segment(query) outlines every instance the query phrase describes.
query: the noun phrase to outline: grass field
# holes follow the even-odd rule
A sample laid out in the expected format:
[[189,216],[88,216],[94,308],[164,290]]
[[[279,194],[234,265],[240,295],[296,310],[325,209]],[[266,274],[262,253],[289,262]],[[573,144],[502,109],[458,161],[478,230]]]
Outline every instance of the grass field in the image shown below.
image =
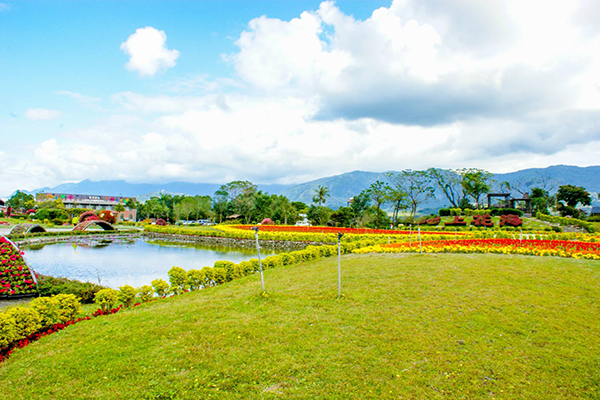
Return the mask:
[[117,314],[79,323],[19,350],[0,366],[0,392],[12,399],[191,399],[200,398],[237,399],[398,399],[596,399],[600,396],[600,265],[597,261],[517,256],[440,254],[436,255],[350,255],[342,257],[344,298],[337,299],[337,261],[336,257],[266,271],[265,278],[268,296],[261,296],[259,276],[246,277],[221,286],[150,303]]

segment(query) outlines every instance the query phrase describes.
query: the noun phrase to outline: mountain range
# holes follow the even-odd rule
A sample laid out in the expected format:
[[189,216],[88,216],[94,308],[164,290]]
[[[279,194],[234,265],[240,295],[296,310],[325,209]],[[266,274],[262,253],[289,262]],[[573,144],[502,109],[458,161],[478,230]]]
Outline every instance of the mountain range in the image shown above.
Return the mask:
[[[164,193],[192,195],[212,195],[222,184],[203,183],[173,182],[160,184],[148,183],[128,183],[122,180],[111,180],[95,181],[85,180],[77,183],[66,183],[53,187],[47,187],[35,190],[30,193],[46,192],[125,196],[138,198],[142,201],[156,194]],[[326,177],[303,183],[292,185],[258,184],[258,189],[268,193],[284,195],[293,201],[300,201],[310,204],[316,188],[320,186],[327,186],[330,196],[325,204],[334,209],[347,204],[348,199],[366,189],[374,182],[378,180],[388,182],[386,172],[354,171],[338,175]],[[590,192],[595,194],[600,192],[600,166],[583,167],[562,165],[558,165],[545,168],[531,168],[508,173],[493,175],[494,185],[494,190],[498,190],[501,182],[508,182],[513,189],[513,196],[519,195],[514,189],[526,190],[544,183],[551,193],[556,191],[560,185],[570,184],[584,187]],[[423,210],[435,209],[447,205],[447,201],[441,193],[436,193],[436,198],[429,201]],[[597,196],[593,196],[597,204]]]

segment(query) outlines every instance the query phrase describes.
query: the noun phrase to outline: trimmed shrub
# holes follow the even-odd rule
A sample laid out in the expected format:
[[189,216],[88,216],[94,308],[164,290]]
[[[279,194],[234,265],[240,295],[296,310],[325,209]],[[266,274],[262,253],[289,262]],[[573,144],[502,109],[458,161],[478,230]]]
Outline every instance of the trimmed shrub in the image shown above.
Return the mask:
[[205,280],[205,273],[201,270],[192,269],[188,271],[187,272],[187,279],[191,290],[198,290],[204,286]]
[[225,269],[223,268],[213,268],[214,274],[214,282],[217,284],[222,284],[226,282],[227,277],[227,273]]
[[520,210],[511,208],[493,208],[488,210],[490,214],[490,215],[494,216],[511,215],[517,215],[518,217],[522,217],[524,211]]
[[220,268],[225,270],[226,272],[226,281],[230,281],[236,278],[242,276],[236,276],[239,274],[239,270],[237,274],[236,273],[234,269],[235,263],[230,261],[216,261],[213,266],[213,268]]
[[99,291],[95,296],[95,302],[100,308],[104,312],[110,311],[112,309],[117,305],[119,298],[119,292],[116,290],[111,288],[107,288]]
[[216,284],[215,280],[214,269],[210,267],[203,267],[201,271],[204,273],[205,279],[204,287],[214,286]]
[[70,294],[59,294],[53,297],[59,302],[61,322],[66,322],[73,319],[81,310],[81,304],[76,295]]
[[154,290],[152,286],[148,285],[144,285],[139,288],[138,287],[137,294],[138,296],[142,302],[147,302],[151,300],[153,298],[154,294]]
[[18,338],[16,326],[16,322],[12,316],[6,313],[0,313],[0,348],[4,347],[13,342]]
[[168,283],[162,279],[156,279],[152,281],[151,280],[151,284],[154,289],[155,293],[160,297],[163,297],[170,293],[169,292],[170,287]]
[[296,259],[292,254],[288,253],[284,253],[279,256],[282,258],[282,264],[285,265],[291,265],[295,263],[296,263]]
[[[7,310],[6,315],[13,318],[15,331],[17,338],[14,340],[18,340],[26,337],[36,332],[42,328],[42,323],[40,314],[35,309],[27,307],[14,307]],[[0,344],[2,340],[0,337]],[[0,336],[2,336],[1,331]]]
[[123,285],[125,286],[120,286],[119,289],[118,299],[123,305],[123,306],[127,308],[133,305],[135,299],[137,294],[137,289],[129,285]]
[[184,292],[184,291],[189,289],[188,276],[187,272],[181,267],[173,266],[168,272],[169,281],[171,285],[172,292],[175,294],[179,294]]
[[37,311],[40,316],[40,320],[42,327],[48,327],[56,324],[62,322],[62,318],[60,304],[59,300],[55,297],[41,297],[33,299],[30,303],[30,305],[33,309]]

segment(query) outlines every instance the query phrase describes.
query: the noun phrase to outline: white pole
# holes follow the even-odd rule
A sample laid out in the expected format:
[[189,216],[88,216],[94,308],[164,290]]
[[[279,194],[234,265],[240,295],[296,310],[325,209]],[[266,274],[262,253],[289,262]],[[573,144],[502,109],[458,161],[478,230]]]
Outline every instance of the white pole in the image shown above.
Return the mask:
[[341,298],[341,239],[344,235],[342,233],[338,233],[338,298]]
[[254,227],[256,228],[251,228],[256,231],[255,232],[256,243],[258,258],[259,264],[259,268],[261,280],[261,283],[263,292],[265,292],[265,287],[263,273],[261,262],[260,251],[259,241],[258,234],[258,227]]

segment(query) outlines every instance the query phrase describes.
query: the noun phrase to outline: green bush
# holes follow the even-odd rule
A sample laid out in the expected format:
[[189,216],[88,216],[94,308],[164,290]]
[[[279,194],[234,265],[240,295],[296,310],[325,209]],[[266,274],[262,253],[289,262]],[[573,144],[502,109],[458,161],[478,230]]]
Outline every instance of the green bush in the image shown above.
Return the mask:
[[137,289],[129,285],[119,286],[118,300],[127,308],[132,306],[136,297],[137,293]]
[[76,295],[70,294],[59,294],[53,297],[59,302],[61,322],[66,322],[73,319],[81,310],[81,304],[79,300]]
[[142,285],[138,290],[138,296],[142,302],[147,302],[149,301],[153,298],[154,294],[154,290],[152,286],[148,285]]
[[117,305],[119,298],[119,292],[116,290],[111,288],[103,289],[96,293],[95,298],[95,302],[98,306],[104,312],[110,311],[112,309]]
[[169,294],[169,289],[170,287],[168,283],[162,279],[156,279],[151,282],[152,286],[153,287],[155,292],[159,297],[163,297]]
[[51,326],[56,324],[62,322],[62,315],[59,301],[56,297],[41,297],[33,299],[30,303],[30,306],[40,314],[41,323],[43,328]]
[[187,272],[181,267],[174,266],[168,271],[169,281],[171,285],[171,289],[175,295],[185,292],[184,291],[189,289],[188,276]]
[[214,269],[210,267],[203,267],[201,271],[204,273],[205,279],[204,287],[209,287],[215,285],[215,280]]
[[516,215],[520,217],[524,216],[523,215],[523,211],[518,209],[510,208],[492,208],[488,210],[490,215],[494,216],[509,215]]
[[197,290],[203,287],[205,283],[205,279],[206,277],[204,271],[200,270],[192,269],[187,272],[188,281],[191,290]]
[[259,271],[259,266],[258,259],[254,258],[247,261],[243,261],[239,264],[243,272],[243,275],[249,275],[255,273]]
[[63,278],[58,278],[37,274],[38,285],[38,289],[41,296],[51,296],[59,294],[73,294],[79,298],[81,302],[85,304],[94,302],[94,297],[97,292],[105,288],[105,287],[88,282],[84,282]]
[[226,282],[227,277],[227,273],[225,269],[223,268],[213,268],[214,274],[214,282],[217,284],[222,284]]
[[295,257],[292,254],[288,253],[284,253],[279,256],[282,258],[282,264],[285,265],[291,265],[295,263],[296,261]]
[[213,266],[213,268],[221,268],[225,270],[226,272],[226,281],[230,281],[236,278],[240,277],[239,272],[237,274],[234,270],[235,263],[230,261],[216,261]]
[[13,317],[6,313],[0,313],[0,348],[4,347],[18,339],[17,331],[16,327],[16,323]]
[[[40,314],[35,309],[28,307],[15,307],[7,310],[6,315],[13,318],[15,331],[17,338],[14,340],[18,340],[26,337],[36,332],[42,328],[42,323]],[[2,318],[0,314],[0,321]],[[0,337],[0,344],[2,340]],[[1,343],[0,347],[2,347]]]
[[558,223],[564,226],[578,226],[584,229],[590,233],[596,233],[596,228],[589,222],[584,221],[574,218],[569,218],[556,216],[552,216],[544,214],[539,212],[538,212],[535,217],[543,221],[554,223]]

